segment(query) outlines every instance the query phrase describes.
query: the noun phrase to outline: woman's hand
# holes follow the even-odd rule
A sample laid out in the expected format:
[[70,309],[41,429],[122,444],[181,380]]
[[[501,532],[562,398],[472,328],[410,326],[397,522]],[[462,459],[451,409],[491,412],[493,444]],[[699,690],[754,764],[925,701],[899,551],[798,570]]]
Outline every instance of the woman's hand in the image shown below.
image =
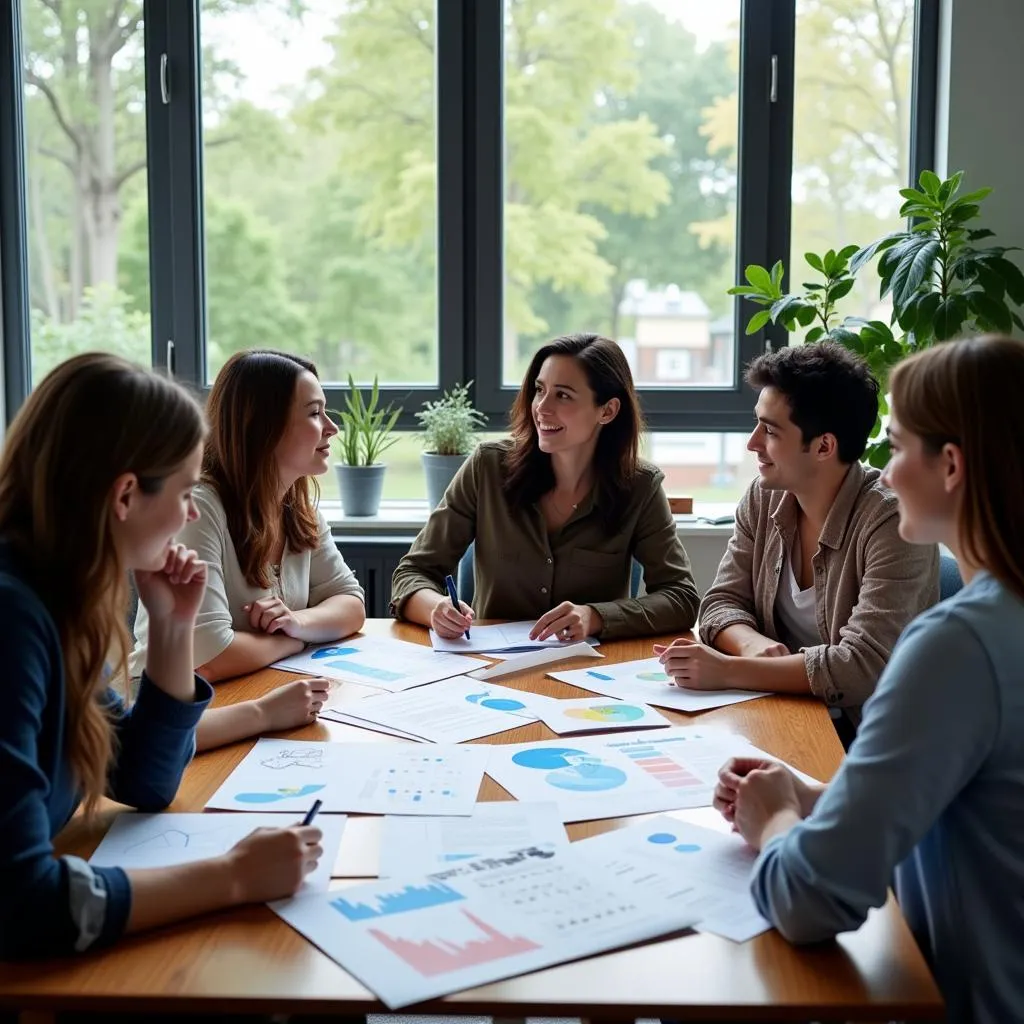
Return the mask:
[[785,766],[767,759],[747,758],[732,758],[721,768],[713,799],[713,805],[733,827],[754,849],[760,849],[771,836],[784,831],[794,823],[810,814],[823,789],[806,784]]
[[331,684],[326,678],[316,677],[286,683],[255,701],[263,720],[261,732],[280,731],[312,724],[327,701]]
[[300,613],[291,611],[281,598],[274,596],[259,599],[242,607],[248,616],[252,631],[270,634],[281,633],[302,640],[307,639],[302,635],[303,625]]
[[230,865],[236,903],[263,902],[290,896],[298,890],[306,875],[315,870],[323,852],[321,830],[313,826],[294,826],[289,828],[275,829],[259,828],[234,846],[226,855]]
[[162,625],[193,626],[205,592],[207,577],[207,566],[194,551],[181,544],[171,544],[164,564],[158,571],[134,570],[134,578],[140,601],[147,610],[152,624]]
[[530,639],[542,641],[554,636],[561,641],[583,641],[586,637],[598,635],[603,628],[603,620],[598,612],[589,605],[578,605],[565,601],[553,608],[538,619],[530,633]]
[[450,600],[446,598],[437,602],[431,610],[430,615],[430,626],[438,636],[448,639],[455,639],[465,634],[470,629],[474,616],[472,608],[464,602],[459,602],[460,606],[458,612]]
[[658,655],[666,673],[671,677],[674,684],[683,688],[708,691],[726,688],[731,685],[728,677],[730,657],[706,645],[680,637],[668,645],[654,645],[654,653]]

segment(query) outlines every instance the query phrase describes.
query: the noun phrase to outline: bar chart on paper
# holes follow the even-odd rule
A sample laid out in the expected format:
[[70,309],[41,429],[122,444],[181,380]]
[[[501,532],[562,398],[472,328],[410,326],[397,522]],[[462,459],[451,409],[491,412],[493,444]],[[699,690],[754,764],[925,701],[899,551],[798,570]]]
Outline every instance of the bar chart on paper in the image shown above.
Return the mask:
[[349,921],[356,921],[419,910],[463,900],[465,896],[441,882],[424,886],[408,885],[397,892],[380,894],[374,899],[375,907],[365,902],[351,902],[343,898],[332,900],[330,905]]

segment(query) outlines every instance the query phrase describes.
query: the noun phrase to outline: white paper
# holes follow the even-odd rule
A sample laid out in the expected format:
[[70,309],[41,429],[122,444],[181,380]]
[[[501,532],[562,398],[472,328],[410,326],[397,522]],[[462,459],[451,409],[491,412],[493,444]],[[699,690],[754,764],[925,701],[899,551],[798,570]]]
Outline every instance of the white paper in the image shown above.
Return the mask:
[[[90,859],[94,866],[130,869],[159,868],[189,863],[225,854],[241,840],[259,828],[281,828],[300,823],[301,816],[290,817],[269,813],[229,813],[217,814],[164,812],[156,814],[124,813],[118,815]],[[324,852],[315,871],[306,877],[299,892],[327,891],[346,821],[345,815],[317,816],[315,824],[323,834],[322,845]],[[312,797],[307,803],[306,811],[313,802]]]
[[554,678],[593,692],[625,700],[643,702],[657,706],[690,713],[712,709],[770,695],[762,691],[732,690],[704,691],[683,689],[673,685],[657,657],[643,660],[603,665],[599,668],[567,670],[547,673]]
[[319,713],[318,718],[340,724],[348,725],[365,730],[391,736],[411,742],[420,743],[430,742],[423,737],[410,734],[381,724],[363,720],[349,714],[341,708],[326,708]]
[[714,831],[667,816],[659,816],[617,830],[582,840],[576,845],[598,859],[603,866],[617,869],[622,882],[640,887],[660,899],[679,902],[699,918],[696,928],[738,942],[747,941],[772,927],[758,912],[750,891],[750,881],[757,854],[739,835]]
[[694,915],[680,904],[651,896],[638,887],[624,895],[616,874],[570,848],[563,851],[523,851],[456,864],[442,872],[362,885],[294,900],[274,911],[375,993],[391,1009],[663,935],[692,925]]
[[539,649],[510,657],[486,668],[476,670],[471,673],[472,677],[482,680],[492,679],[577,657],[604,658],[590,643],[583,641],[554,649]]
[[527,651],[537,649],[570,647],[579,641],[559,640],[557,636],[541,641],[530,639],[530,633],[535,625],[535,621],[519,621],[497,625],[471,626],[469,641],[463,636],[451,639],[441,637],[430,629],[431,644],[434,651],[459,654]]
[[379,876],[383,878],[407,876],[441,870],[452,864],[518,849],[556,850],[568,846],[568,839],[555,803],[525,803],[514,801],[479,802],[470,817],[440,817],[386,816],[382,822]]
[[538,699],[533,694],[491,683],[484,683],[468,677],[456,677],[406,692],[368,697],[344,706],[348,717],[374,722],[418,736],[435,743],[459,743],[505,731],[537,720],[530,703]]
[[363,636],[323,645],[275,662],[271,667],[291,672],[374,686],[392,693],[465,673],[482,666],[478,659],[448,655],[440,657],[426,646],[386,637]]
[[493,746],[487,773],[516,799],[531,801],[556,800],[564,822],[583,821],[710,805],[718,771],[728,757],[756,750],[743,737],[714,726],[702,727],[672,727],[643,735],[587,737]]
[[573,699],[551,699],[537,710],[541,721],[557,735],[581,733],[671,727],[672,722],[654,709],[640,702],[622,701],[604,697]]
[[487,745],[424,745],[409,743],[334,743],[260,738],[208,802],[207,808],[233,810],[263,809],[291,813],[305,811],[316,797],[323,800],[322,811],[378,814],[471,815],[491,748]]

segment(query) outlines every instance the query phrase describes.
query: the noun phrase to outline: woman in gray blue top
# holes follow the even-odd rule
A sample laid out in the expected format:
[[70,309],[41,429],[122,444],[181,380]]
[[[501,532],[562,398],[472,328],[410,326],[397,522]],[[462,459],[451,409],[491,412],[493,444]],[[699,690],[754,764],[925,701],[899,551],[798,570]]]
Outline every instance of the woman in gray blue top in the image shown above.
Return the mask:
[[[206,565],[172,539],[196,512],[191,493],[199,474],[204,425],[200,408],[180,386],[113,356],[87,353],[62,363],[39,384],[8,430],[0,464],[0,874],[0,959],[85,950],[131,932],[235,904],[291,895],[320,857],[319,829],[299,827],[256,831],[224,856],[179,867],[148,870],[92,867],[77,857],[54,857],[52,839],[80,805],[90,814],[104,794],[148,812],[163,809],[172,801],[195,748],[195,727],[212,694],[209,684],[193,674],[192,635],[206,580]],[[113,675],[127,679],[127,573],[130,569],[151,620],[149,651],[136,701],[129,708],[107,684]]]
[[902,910],[930,964],[946,1001],[948,1019],[959,1024],[1001,1024],[1020,1019],[1024,1000],[1024,652],[1024,418],[1019,407],[1024,390],[1024,342],[992,337],[940,344],[901,363],[891,376],[891,460],[885,476],[900,500],[900,534],[911,543],[945,543],[956,556],[966,586],[958,594],[919,616],[904,632],[865,710],[862,727],[843,765],[828,787],[809,788],[780,766],[738,759],[723,766],[714,802],[750,844],[761,850],[751,886],[759,909],[792,942],[813,942],[859,927],[870,909],[882,905],[893,877]]

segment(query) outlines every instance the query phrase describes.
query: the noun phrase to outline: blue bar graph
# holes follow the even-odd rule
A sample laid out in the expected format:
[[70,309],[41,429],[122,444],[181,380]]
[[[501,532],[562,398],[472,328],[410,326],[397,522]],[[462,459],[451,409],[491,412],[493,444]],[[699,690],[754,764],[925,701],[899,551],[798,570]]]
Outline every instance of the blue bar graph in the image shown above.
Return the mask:
[[342,898],[330,901],[333,908],[350,921],[359,921],[433,907],[463,900],[465,896],[444,884],[433,884],[426,886],[407,885],[399,892],[381,894],[375,897],[376,906],[360,902],[352,903]]

